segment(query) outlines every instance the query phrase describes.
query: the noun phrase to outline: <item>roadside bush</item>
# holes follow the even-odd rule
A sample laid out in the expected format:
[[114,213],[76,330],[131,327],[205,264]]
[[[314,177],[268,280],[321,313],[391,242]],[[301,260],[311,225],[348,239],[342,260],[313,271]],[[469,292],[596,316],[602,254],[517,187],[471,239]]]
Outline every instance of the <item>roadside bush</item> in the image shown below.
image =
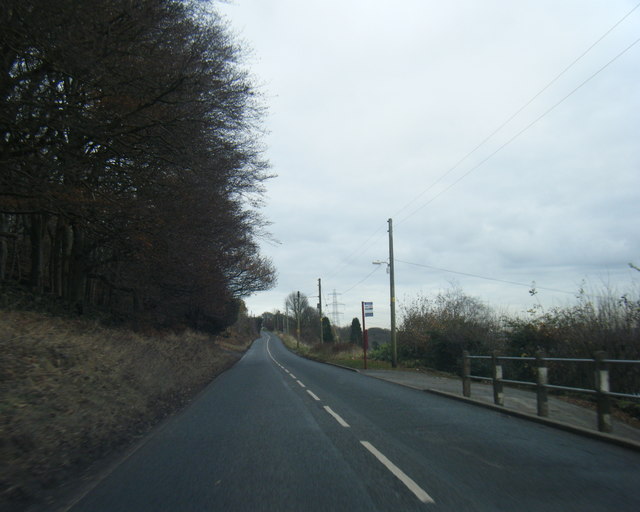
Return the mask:
[[447,291],[439,293],[434,299],[419,297],[404,308],[402,321],[398,330],[398,356],[401,360],[406,359],[421,361],[423,365],[443,371],[459,372],[462,350],[478,353],[495,350],[501,346],[500,323],[495,313],[486,305],[477,299],[464,294],[459,288],[453,288]]
[[[640,299],[618,294],[611,290],[604,290],[598,294],[588,294],[581,290],[574,305],[554,308],[527,320],[513,320],[508,325],[507,334],[512,355],[534,354],[536,350],[543,350],[549,357],[592,358],[595,352],[604,351],[609,359],[640,360]],[[552,363],[549,367],[549,377],[553,383],[583,387],[593,387],[593,365],[572,363]],[[613,391],[636,393],[640,392],[640,367],[626,365],[614,365],[610,368]]]
[[383,344],[372,350],[368,351],[369,358],[375,360],[391,362],[392,360],[392,349],[391,344]]
[[[580,291],[574,304],[545,311],[541,308],[532,310],[527,317],[499,316],[489,307],[477,299],[464,294],[460,289],[454,288],[438,294],[435,298],[419,296],[403,308],[403,317],[398,330],[398,359],[405,365],[421,365],[448,372],[459,372],[462,351],[467,350],[473,354],[489,355],[494,351],[511,356],[533,356],[540,349],[549,357],[577,358],[592,358],[596,351],[604,351],[609,359],[640,360],[640,296],[639,292],[622,294],[607,289],[597,294]],[[594,386],[593,365],[588,363],[549,362],[549,380],[555,384],[589,388]],[[636,365],[617,364],[610,367],[612,391],[632,393],[640,393],[640,368]],[[534,365],[529,362],[505,362],[505,371],[510,379],[534,381]],[[391,360],[391,346],[386,345],[372,352],[372,358]],[[482,362],[476,361],[474,371],[485,371]]]

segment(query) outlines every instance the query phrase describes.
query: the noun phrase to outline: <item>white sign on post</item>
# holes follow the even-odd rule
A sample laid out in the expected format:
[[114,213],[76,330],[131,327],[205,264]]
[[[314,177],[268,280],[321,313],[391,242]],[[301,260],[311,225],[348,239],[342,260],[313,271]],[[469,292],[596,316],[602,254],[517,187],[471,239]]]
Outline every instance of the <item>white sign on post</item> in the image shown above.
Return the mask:
[[363,304],[364,312],[364,316],[367,317],[373,317],[373,303],[371,302],[364,302]]

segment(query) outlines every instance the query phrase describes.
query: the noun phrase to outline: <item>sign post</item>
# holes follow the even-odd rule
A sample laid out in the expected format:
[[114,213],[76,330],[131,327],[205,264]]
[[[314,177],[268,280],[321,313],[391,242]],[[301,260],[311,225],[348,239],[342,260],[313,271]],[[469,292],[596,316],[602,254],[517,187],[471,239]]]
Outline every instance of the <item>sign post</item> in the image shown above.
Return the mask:
[[367,361],[368,339],[368,332],[366,328],[365,317],[373,317],[373,302],[361,302],[362,312],[362,320],[363,342],[363,349],[364,365],[364,369],[367,369]]

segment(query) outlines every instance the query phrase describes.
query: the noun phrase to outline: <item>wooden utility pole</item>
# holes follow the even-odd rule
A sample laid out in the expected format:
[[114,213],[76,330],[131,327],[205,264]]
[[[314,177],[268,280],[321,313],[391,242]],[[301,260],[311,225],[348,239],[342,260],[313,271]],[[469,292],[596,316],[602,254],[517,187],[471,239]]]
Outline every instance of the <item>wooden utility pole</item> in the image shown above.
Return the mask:
[[300,293],[298,290],[297,295],[297,304],[296,309],[297,309],[296,313],[297,325],[297,341],[296,345],[297,349],[299,349],[300,337],[301,332],[300,325],[300,318],[301,314],[300,307]]
[[318,305],[320,320],[320,342],[322,345],[323,341],[323,324],[322,303],[322,297],[321,278],[318,278],[318,288],[319,292],[318,299]]
[[[363,354],[363,364],[365,371],[367,368],[367,361],[368,339],[368,333],[366,327],[366,318],[367,314],[365,308],[365,302],[361,302],[362,314],[362,332]],[[372,303],[367,303],[370,304]]]
[[389,235],[389,259],[390,281],[390,308],[391,332],[392,354],[392,367],[397,367],[397,352],[396,329],[395,306],[395,290],[394,267],[393,240],[393,231],[392,220],[390,217],[388,220],[389,227],[388,231]]
[[285,311],[286,309],[285,316],[285,325],[284,330],[285,334],[288,334],[289,332],[289,325],[288,308],[288,304],[289,303],[285,304]]

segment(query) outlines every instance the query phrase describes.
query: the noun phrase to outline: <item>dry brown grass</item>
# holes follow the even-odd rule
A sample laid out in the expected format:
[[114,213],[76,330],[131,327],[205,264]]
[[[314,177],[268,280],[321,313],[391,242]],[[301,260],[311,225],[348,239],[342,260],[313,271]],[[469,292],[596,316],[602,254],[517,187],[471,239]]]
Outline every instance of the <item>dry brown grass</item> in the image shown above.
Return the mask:
[[[310,345],[304,342],[297,343],[295,337],[288,334],[278,333],[278,335],[289,349],[303,356],[311,359],[330,363],[351,368],[360,369],[364,368],[363,352],[361,347],[348,343],[330,343]],[[367,365],[368,369],[391,369],[391,364],[385,361],[378,361],[369,359]]]
[[215,376],[235,362],[252,340],[233,336],[217,339],[189,331],[178,334],[154,332],[139,334],[123,329],[108,329],[90,321],[55,318],[32,312],[0,310],[0,508],[30,501],[45,489],[56,485],[91,462],[105,455],[146,431],[164,416],[176,410]]

